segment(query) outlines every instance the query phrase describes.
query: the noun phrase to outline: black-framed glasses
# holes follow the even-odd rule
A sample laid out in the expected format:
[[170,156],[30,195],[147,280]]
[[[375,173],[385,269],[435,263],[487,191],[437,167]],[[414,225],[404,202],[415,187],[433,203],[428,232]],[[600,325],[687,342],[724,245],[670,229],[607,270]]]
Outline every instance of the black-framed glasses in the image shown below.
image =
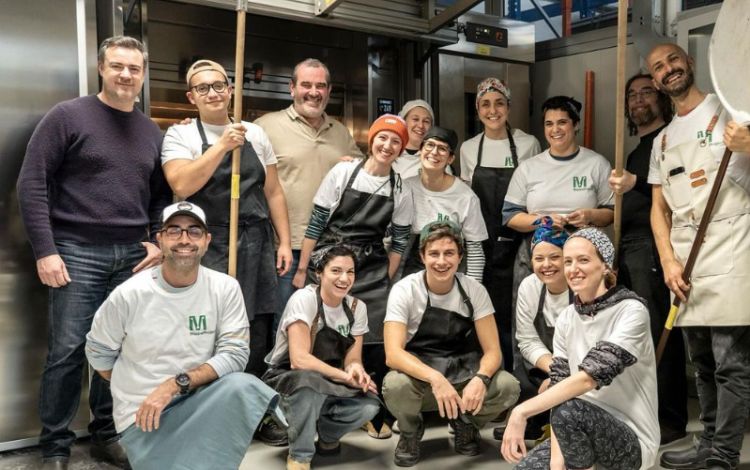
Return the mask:
[[436,149],[439,155],[447,155],[450,153],[450,149],[448,146],[434,143],[435,142],[427,141],[423,145],[423,150],[429,153]]
[[212,89],[217,93],[221,93],[225,91],[228,86],[227,82],[223,81],[218,81],[211,83],[203,83],[193,86],[192,89],[196,91],[200,95],[204,95],[208,94],[210,89]]
[[658,91],[652,88],[648,88],[640,91],[632,91],[627,94],[627,101],[635,101],[639,96],[643,100],[651,97],[657,95]]
[[182,236],[182,232],[187,232],[188,238],[194,241],[200,240],[205,234],[205,230],[201,227],[197,226],[191,226],[187,228],[182,228],[178,226],[170,226],[160,231],[170,240],[174,241],[179,240]]

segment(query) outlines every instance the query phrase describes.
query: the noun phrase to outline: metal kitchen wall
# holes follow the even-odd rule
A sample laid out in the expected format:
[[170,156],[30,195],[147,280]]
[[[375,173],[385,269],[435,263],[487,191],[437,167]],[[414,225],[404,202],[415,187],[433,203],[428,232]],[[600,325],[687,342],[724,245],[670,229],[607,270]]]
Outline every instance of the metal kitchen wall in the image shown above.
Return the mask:
[[[96,90],[96,38],[93,0],[40,0],[28,1],[0,0],[2,11],[0,17],[0,90],[0,385],[0,451],[34,444],[40,430],[37,408],[39,380],[46,356],[47,324],[47,291],[37,278],[34,260],[22,226],[18,210],[15,184],[29,138],[41,117],[56,103]],[[80,409],[73,429],[85,430],[88,419],[88,410],[85,406]]]

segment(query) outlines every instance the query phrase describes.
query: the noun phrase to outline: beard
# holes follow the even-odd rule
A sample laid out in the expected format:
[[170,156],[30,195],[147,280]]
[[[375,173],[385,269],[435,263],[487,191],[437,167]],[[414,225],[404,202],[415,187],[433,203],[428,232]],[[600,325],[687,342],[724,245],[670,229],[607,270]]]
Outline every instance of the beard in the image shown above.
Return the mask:
[[[695,81],[694,74],[692,68],[689,66],[687,70],[677,69],[662,79],[662,91],[671,97],[677,97],[686,93],[693,85]],[[670,85],[665,84],[670,77],[681,72],[683,75],[682,79]]]
[[168,250],[164,252],[164,258],[163,262],[176,271],[181,272],[187,272],[197,268],[200,264],[201,259],[204,253],[203,254],[200,249],[188,256],[176,256],[175,254]]
[[630,118],[635,125],[639,127],[649,125],[657,119],[657,115],[653,110],[652,106],[648,105],[642,108],[629,112]]

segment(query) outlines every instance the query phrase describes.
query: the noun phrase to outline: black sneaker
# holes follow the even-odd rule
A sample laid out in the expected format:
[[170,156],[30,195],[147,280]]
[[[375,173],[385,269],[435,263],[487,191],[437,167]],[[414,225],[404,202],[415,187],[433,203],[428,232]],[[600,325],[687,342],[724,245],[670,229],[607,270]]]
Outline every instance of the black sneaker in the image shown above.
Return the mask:
[[320,456],[330,456],[339,455],[341,452],[341,446],[340,441],[338,441],[331,443],[324,442],[319,439],[315,442],[316,454]]
[[278,425],[274,419],[267,416],[261,424],[259,429],[256,434],[256,437],[262,442],[270,446],[279,447],[283,447],[288,445],[288,437],[286,429]]
[[713,456],[711,448],[703,447],[697,448],[694,446],[688,449],[676,451],[665,451],[660,458],[660,465],[665,468],[670,469],[690,470],[707,469],[707,459]]
[[401,467],[410,467],[416,465],[420,458],[420,445],[419,445],[424,433],[424,425],[422,424],[416,433],[410,434],[402,432],[401,431],[400,436],[394,455],[394,464]]
[[120,441],[116,439],[106,442],[91,442],[90,453],[91,457],[97,461],[110,463],[121,469],[127,470],[131,469],[125,450],[119,442]]
[[470,456],[477,456],[480,452],[480,444],[481,438],[478,430],[471,422],[467,423],[457,418],[454,422],[455,435],[454,442],[455,451],[460,454]]

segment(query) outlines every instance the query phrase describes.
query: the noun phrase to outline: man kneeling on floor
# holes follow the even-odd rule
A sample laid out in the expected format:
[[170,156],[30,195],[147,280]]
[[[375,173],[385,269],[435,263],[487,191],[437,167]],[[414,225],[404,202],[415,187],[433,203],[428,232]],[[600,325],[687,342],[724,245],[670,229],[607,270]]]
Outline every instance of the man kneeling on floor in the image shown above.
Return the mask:
[[281,423],[286,424],[277,407],[278,395],[253,375],[243,373],[249,354],[249,326],[241,292],[237,281],[226,275],[201,266],[200,261],[212,239],[207,230],[204,211],[190,202],[180,202],[163,209],[162,230],[156,235],[164,256],[163,264],[137,274],[114,290],[96,313],[91,330],[87,336],[86,354],[90,363],[102,377],[111,381],[115,425],[134,469],[235,469],[239,467],[255,430],[267,409],[276,412]]
[[401,436],[395,451],[394,463],[400,466],[414,466],[420,459],[419,443],[425,430],[421,412],[438,410],[441,417],[448,417],[455,430],[455,449],[457,453],[472,456],[480,453],[480,428],[517,401],[520,391],[518,381],[507,372],[499,369],[501,362],[500,345],[491,302],[485,288],[472,278],[457,273],[465,249],[460,227],[453,222],[440,221],[427,224],[419,235],[420,253],[426,270],[409,275],[393,286],[388,301],[384,332],[387,365],[392,369],[384,378],[383,393],[387,408],[398,420]]

